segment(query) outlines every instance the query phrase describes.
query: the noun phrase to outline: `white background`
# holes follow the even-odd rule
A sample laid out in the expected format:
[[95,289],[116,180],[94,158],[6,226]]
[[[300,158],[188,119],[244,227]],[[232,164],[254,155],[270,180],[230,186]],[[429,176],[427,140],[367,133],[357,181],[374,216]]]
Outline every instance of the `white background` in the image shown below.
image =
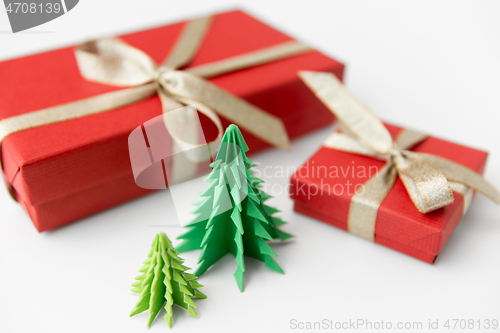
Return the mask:
[[[110,1],[85,0],[80,2],[71,12],[53,21],[25,32],[11,34],[5,10],[0,9],[0,60],[74,44],[93,38],[119,34],[240,7],[266,22],[346,64],[345,82],[357,97],[384,120],[489,151],[490,155],[485,177],[500,187],[499,107],[500,77],[500,1],[240,1],[192,1],[184,0]],[[292,331],[290,320],[307,321],[364,319],[388,322],[422,321],[426,329],[429,319],[438,320],[441,328],[446,319],[500,319],[500,208],[480,195],[457,228],[435,264],[430,265],[381,246],[359,239],[335,228],[293,212],[292,202],[285,193],[268,202],[282,210],[281,217],[290,223],[283,229],[298,237],[287,243],[272,246],[286,275],[278,274],[253,261],[247,260],[246,291],[240,294],[232,275],[237,265],[229,255],[199,279],[209,299],[198,301],[199,319],[190,318],[181,308],[174,312],[174,331],[205,332],[225,331],[250,332]],[[127,317],[138,298],[128,291],[157,232],[164,231],[174,240],[183,230],[179,228],[159,228],[150,226],[165,223],[176,217],[166,192],[159,192],[54,231],[38,234],[25,213],[1,188],[0,193],[0,332],[145,332],[146,316]],[[269,151],[251,158],[262,165],[300,166],[319,146],[330,130],[325,130],[295,141],[292,151]],[[151,327],[151,332],[165,332],[169,328],[160,317]],[[185,253],[186,265],[195,268],[198,252]],[[287,185],[288,178],[264,177],[269,184]],[[197,200],[196,193],[186,185],[185,192],[193,191],[192,200]]]

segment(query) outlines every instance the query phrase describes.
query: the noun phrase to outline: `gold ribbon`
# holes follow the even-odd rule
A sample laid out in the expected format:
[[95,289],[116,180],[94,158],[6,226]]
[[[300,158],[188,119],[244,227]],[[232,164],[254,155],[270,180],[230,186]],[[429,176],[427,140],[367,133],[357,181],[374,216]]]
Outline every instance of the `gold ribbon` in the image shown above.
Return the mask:
[[453,203],[452,188],[461,193],[466,193],[468,187],[477,190],[496,202],[500,204],[500,192],[480,175],[468,168],[444,158],[429,154],[411,152],[411,148],[426,138],[423,134],[408,130],[403,130],[394,143],[390,134],[380,120],[354,97],[334,75],[329,73],[302,71],[299,76],[314,93],[338,118],[342,133],[332,133],[323,144],[327,147],[351,153],[368,156],[387,161],[386,165],[355,192],[351,201],[348,218],[348,231],[368,240],[374,241],[376,220],[379,207],[393,186],[398,175],[401,179],[415,207],[422,213],[427,213]]
[[[80,72],[85,79],[105,84],[128,88],[5,119],[0,122],[0,144],[5,137],[13,133],[31,128],[86,116],[111,110],[141,101],[158,94],[161,100],[163,113],[190,104],[196,104],[199,111],[213,121],[218,130],[218,135],[214,142],[220,141],[223,131],[219,115],[238,125],[255,136],[272,145],[283,148],[290,148],[289,139],[283,123],[279,118],[241,99],[212,84],[204,79],[278,60],[310,51],[310,48],[296,41],[287,42],[250,53],[187,69],[181,71],[177,69],[189,64],[201,44],[211,22],[211,16],[187,22],[170,54],[159,67],[147,54],[115,38],[105,38],[88,42],[76,48],[75,53]],[[176,133],[176,125],[174,121],[167,125],[175,142],[179,145],[192,147],[200,145],[182,141],[182,133]]]

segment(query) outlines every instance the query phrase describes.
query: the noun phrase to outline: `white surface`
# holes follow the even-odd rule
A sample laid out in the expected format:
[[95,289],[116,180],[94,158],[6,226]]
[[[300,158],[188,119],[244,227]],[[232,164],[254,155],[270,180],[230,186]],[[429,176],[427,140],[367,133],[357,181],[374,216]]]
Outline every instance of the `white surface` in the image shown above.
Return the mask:
[[[485,176],[500,187],[499,107],[500,75],[499,19],[500,1],[311,1],[291,2],[254,0],[241,3],[230,1],[108,1],[83,0],[67,15],[23,33],[11,35],[5,11],[0,9],[0,60],[84,41],[91,38],[122,33],[232,8],[243,8],[270,24],[346,63],[346,83],[356,96],[383,119],[491,152]],[[499,207],[480,195],[458,227],[433,266],[386,248],[357,238],[335,228],[293,212],[291,200],[284,193],[269,202],[282,210],[281,217],[290,223],[283,229],[297,236],[293,241],[272,246],[279,256],[276,260],[287,273],[283,276],[267,269],[262,264],[248,260],[245,293],[239,292],[232,275],[236,266],[229,255],[199,279],[209,299],[197,302],[199,318],[194,320],[183,311],[175,311],[174,332],[213,332],[217,331],[248,332],[295,331],[289,323],[293,319],[304,322],[327,319],[341,322],[359,319],[388,322],[422,321],[425,332],[429,321],[438,319],[441,330],[446,319],[500,319],[500,234]],[[146,316],[127,318],[138,297],[128,291],[156,233],[163,229],[173,239],[182,232],[181,228],[161,228],[149,226],[166,223],[174,214],[166,192],[159,192],[52,232],[38,234],[21,207],[13,202],[2,187],[0,191],[0,286],[0,332],[145,332]],[[295,142],[292,151],[271,151],[252,157],[262,165],[300,166],[318,147],[329,131],[325,130]],[[161,318],[152,325],[151,332],[166,332],[169,328]],[[184,254],[188,266],[195,268],[198,252]],[[270,184],[287,185],[288,178],[264,178]],[[477,327],[461,331],[479,332]]]

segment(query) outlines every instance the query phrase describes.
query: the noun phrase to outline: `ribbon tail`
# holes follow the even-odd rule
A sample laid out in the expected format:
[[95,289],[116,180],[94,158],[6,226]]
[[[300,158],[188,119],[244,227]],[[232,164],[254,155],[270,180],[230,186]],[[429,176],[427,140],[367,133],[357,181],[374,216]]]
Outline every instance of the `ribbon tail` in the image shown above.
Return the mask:
[[314,93],[336,116],[346,129],[357,138],[373,150],[379,154],[388,154],[392,148],[393,142],[390,134],[380,120],[368,109],[357,100],[345,87],[336,76],[331,73],[304,71],[300,71],[299,76]]
[[173,142],[171,161],[171,173],[167,175],[169,185],[174,185],[195,178],[198,171],[198,163],[205,162],[211,158],[212,152],[215,152],[222,136],[222,125],[218,116],[213,110],[201,109],[199,111],[207,116],[216,126],[218,130],[218,136],[214,141],[207,143],[198,115],[195,105],[188,105],[174,96],[169,95],[160,87],[158,94],[162,103],[163,117],[163,123],[167,131]]
[[[199,163],[209,160],[213,151],[214,153],[222,137],[223,129],[220,119],[214,111],[202,105],[186,105],[190,102],[186,100],[183,101],[174,96],[168,96],[160,90],[159,95],[162,103],[163,111],[163,122],[169,134],[176,144],[178,152],[182,152],[191,162]],[[198,115],[197,111],[207,116],[214,124],[217,128],[218,132],[218,136],[213,141],[208,143],[204,135]]]
[[459,164],[435,155],[419,153],[421,157],[439,169],[448,180],[460,183],[472,188],[482,193],[500,205],[500,192],[493,185],[480,175],[472,170]]
[[205,80],[194,75],[181,71],[170,71],[163,74],[160,78],[160,82],[163,88],[178,99],[184,99],[201,104],[196,106],[201,109],[203,105],[214,110],[221,116],[233,123],[237,124],[242,128],[262,140],[272,145],[288,149],[290,145],[288,136],[282,120],[275,116],[270,114],[246,101],[227,92]]
[[393,186],[397,177],[397,173],[393,163],[388,163],[373,177],[369,179],[366,183],[359,187],[351,200],[348,216],[348,231],[351,233],[370,241],[374,241],[375,237],[375,228],[378,211],[382,202],[386,197]]
[[124,87],[143,85],[154,80],[157,67],[155,63],[149,55],[138,49],[127,44],[121,40],[116,38],[105,38],[85,43],[75,48],[75,55],[81,75],[88,80],[105,84]]
[[471,188],[463,184],[457,182],[449,181],[450,189],[451,187],[452,191],[461,195],[463,199],[462,217],[463,216],[464,216],[467,211],[472,203],[473,195],[474,190]]
[[167,174],[168,181],[169,185],[174,185],[195,178],[199,168],[199,163],[209,161],[211,151],[208,143],[207,143],[202,130],[197,111],[194,107],[190,105],[163,114],[163,120],[168,132],[173,139],[172,156],[171,161],[172,165],[171,170],[171,175]]

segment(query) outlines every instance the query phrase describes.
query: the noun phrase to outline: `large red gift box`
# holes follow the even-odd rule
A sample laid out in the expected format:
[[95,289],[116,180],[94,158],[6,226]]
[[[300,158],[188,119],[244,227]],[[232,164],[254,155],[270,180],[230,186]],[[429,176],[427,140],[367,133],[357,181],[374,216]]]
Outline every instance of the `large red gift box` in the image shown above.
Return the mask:
[[[129,158],[127,139],[132,130],[161,113],[160,99],[156,96],[140,102],[107,112],[29,129],[9,135],[2,142],[2,162],[5,181],[12,186],[13,195],[28,213],[39,231],[53,229],[151,192],[135,185]],[[344,65],[316,51],[303,54],[212,78],[210,82],[240,97],[282,119],[291,139],[332,123],[334,117],[308,90],[300,81],[297,75],[298,70],[328,71],[342,78]],[[74,46],[7,61],[0,62],[0,119],[6,118],[114,91],[118,88],[88,81],[81,77],[74,55]],[[258,50],[292,40],[292,38],[270,27],[241,11],[232,11],[215,16],[201,47],[189,67],[195,66]],[[185,23],[182,22],[153,29],[121,36],[124,41],[144,51],[159,63],[167,56]],[[242,130],[252,154],[270,146]],[[215,127],[209,125],[208,119],[202,118],[207,138],[215,137]],[[222,118],[223,127],[230,124]]]
[[[351,200],[355,189],[377,173],[386,163],[385,161],[332,149],[327,147],[322,147],[291,177],[291,196],[294,201],[294,210],[347,231],[348,214]],[[375,228],[375,242],[432,264],[441,251],[468,207],[472,198],[472,189],[465,195],[454,192],[454,202],[450,205],[426,214],[419,212],[411,200],[399,176],[393,187],[382,203],[378,211]],[[437,155],[461,164],[481,174],[484,172],[487,156],[486,152],[467,147],[429,136],[410,150]],[[393,125],[385,124],[394,140],[403,129]]]

